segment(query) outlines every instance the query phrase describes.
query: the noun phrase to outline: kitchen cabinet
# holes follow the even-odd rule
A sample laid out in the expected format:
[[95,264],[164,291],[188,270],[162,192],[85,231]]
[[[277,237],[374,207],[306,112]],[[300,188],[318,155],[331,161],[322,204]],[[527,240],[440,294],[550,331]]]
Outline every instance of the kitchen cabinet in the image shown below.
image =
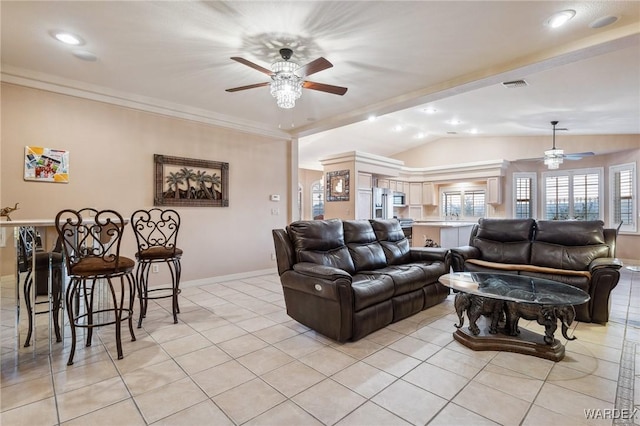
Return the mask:
[[422,185],[422,204],[429,206],[437,206],[437,199],[435,187],[432,182],[423,182]]
[[358,176],[357,187],[358,188],[367,188],[369,189],[373,187],[373,178],[371,174],[365,173],[358,173],[357,178]]
[[409,206],[408,209],[408,217],[414,220],[421,220],[422,218],[422,206]]
[[372,210],[373,206],[373,194],[371,189],[358,189],[357,192],[356,213],[355,218],[356,220],[361,219],[371,219],[373,214]]
[[380,188],[390,188],[390,181],[387,179],[377,179],[377,183],[376,186]]
[[408,204],[413,205],[422,205],[422,188],[423,184],[420,182],[410,182],[409,185],[409,199]]
[[502,204],[502,192],[501,177],[492,177],[487,179],[487,191],[486,196],[487,204],[496,205]]

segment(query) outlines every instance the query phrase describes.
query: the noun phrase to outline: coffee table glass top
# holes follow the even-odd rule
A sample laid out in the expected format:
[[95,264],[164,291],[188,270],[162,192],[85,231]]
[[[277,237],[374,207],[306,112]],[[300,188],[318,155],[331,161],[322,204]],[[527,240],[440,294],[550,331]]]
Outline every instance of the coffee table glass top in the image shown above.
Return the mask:
[[480,296],[502,300],[541,305],[575,305],[587,302],[591,298],[586,292],[573,286],[550,280],[513,274],[487,273],[463,272],[445,274],[439,278],[441,283],[455,290]]

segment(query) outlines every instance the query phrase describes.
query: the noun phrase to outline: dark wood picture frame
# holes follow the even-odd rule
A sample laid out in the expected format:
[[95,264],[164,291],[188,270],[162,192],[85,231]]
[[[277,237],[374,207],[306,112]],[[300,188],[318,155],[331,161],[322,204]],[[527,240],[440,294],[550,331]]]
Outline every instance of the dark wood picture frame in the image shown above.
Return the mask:
[[154,206],[161,206],[223,207],[229,207],[229,163],[224,162],[185,158],[154,154],[155,168],[155,189]]
[[341,170],[339,171],[327,172],[326,177],[326,183],[327,201],[349,201],[350,191],[350,179],[349,170]]

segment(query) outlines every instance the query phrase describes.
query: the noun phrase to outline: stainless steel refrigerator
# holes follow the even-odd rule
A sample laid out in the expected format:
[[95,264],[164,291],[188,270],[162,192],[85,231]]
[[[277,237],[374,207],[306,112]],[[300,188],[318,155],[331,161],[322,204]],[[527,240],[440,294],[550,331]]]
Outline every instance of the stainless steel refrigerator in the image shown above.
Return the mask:
[[378,188],[376,187],[372,189],[373,193],[373,198],[372,218],[377,219],[387,219],[393,217],[393,192],[386,188]]

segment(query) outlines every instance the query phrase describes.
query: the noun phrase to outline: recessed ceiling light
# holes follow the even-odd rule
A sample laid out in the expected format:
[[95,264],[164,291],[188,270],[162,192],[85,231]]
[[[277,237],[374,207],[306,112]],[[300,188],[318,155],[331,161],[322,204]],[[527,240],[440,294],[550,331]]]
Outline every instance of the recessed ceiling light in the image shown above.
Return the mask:
[[472,134],[477,134],[479,133],[478,129],[474,128],[472,129],[467,130],[467,133]]
[[422,110],[422,111],[428,114],[432,114],[438,111],[434,108],[432,107],[428,107],[423,109]]
[[72,52],[73,55],[78,58],[85,61],[93,62],[97,60],[97,56],[94,54],[88,51],[84,50],[76,50]]
[[397,125],[392,129],[396,132],[399,132],[403,130],[403,126],[401,125]]
[[595,20],[589,24],[589,27],[592,28],[596,29],[597,28],[601,28],[609,25],[617,21],[619,17],[615,16],[605,16]]
[[575,10],[568,9],[554,14],[545,22],[545,25],[553,28],[557,28],[563,25],[574,17],[576,13]]
[[421,132],[415,135],[416,140],[417,139],[424,139],[427,135],[425,133]]
[[369,116],[367,120],[370,122],[372,122],[376,121],[377,117],[374,115],[370,115],[372,116]]
[[63,43],[76,46],[84,44],[84,41],[78,36],[74,34],[68,32],[60,31],[55,31],[51,33],[54,38]]
[[454,125],[458,125],[462,123],[462,121],[457,119],[452,119],[446,122],[449,124]]

